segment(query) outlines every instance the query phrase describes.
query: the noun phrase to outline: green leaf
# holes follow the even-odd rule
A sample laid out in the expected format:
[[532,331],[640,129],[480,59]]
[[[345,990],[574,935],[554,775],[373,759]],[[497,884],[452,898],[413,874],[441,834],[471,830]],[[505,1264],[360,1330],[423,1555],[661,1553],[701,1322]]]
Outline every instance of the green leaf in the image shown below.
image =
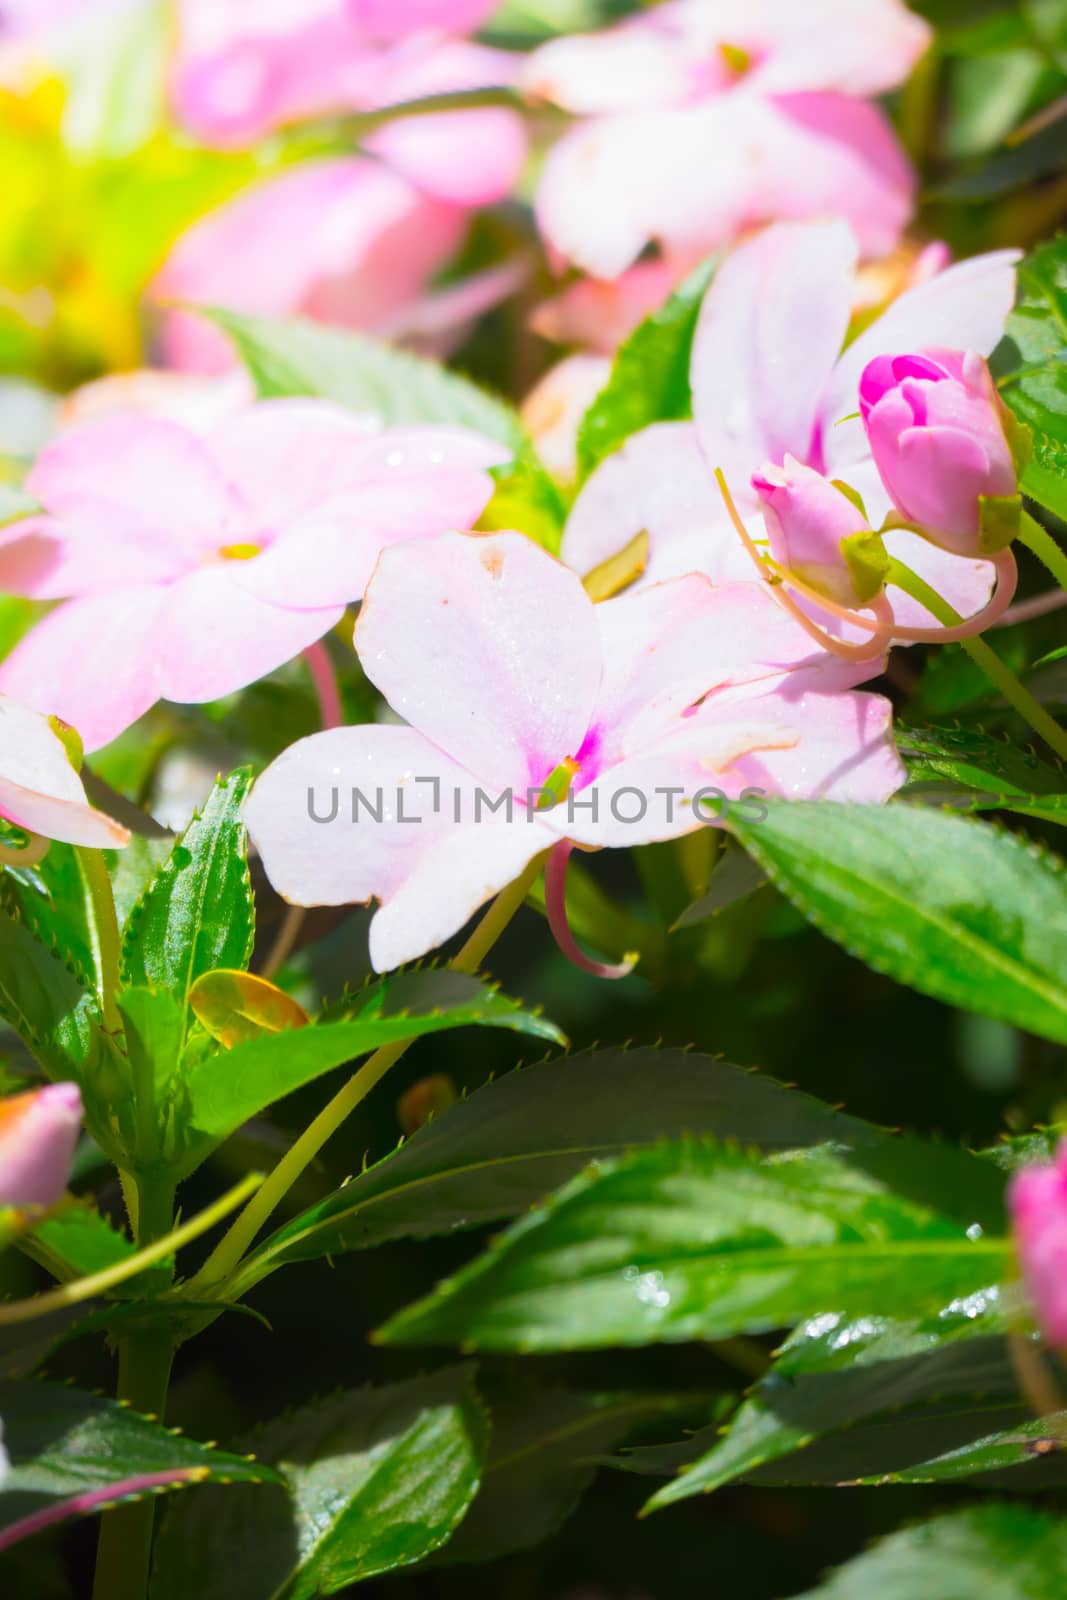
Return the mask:
[[638,1152],[625,1159],[592,1167],[494,1242],[488,1251],[429,1296],[391,1318],[378,1337],[385,1343],[455,1343],[465,1350],[541,1351],[728,1337],[785,1326],[824,1310],[873,1315],[891,1298],[896,1314],[906,1316],[982,1290],[1002,1275],[1006,1245],[1001,1239],[969,1236],[967,1228],[819,1150],[762,1160],[728,1147],[685,1143]]
[[350,1003],[357,1008],[350,1020],[320,1022],[291,1033],[265,1034],[237,1045],[220,1056],[218,1052],[185,1061],[181,1081],[183,1104],[179,1125],[184,1131],[189,1152],[181,1169],[186,1172],[202,1160],[210,1147],[271,1104],[327,1072],[387,1044],[470,1025],[497,1026],[558,1042],[561,1036],[553,1024],[476,979],[448,973],[446,982],[435,984],[425,1012],[413,1011],[393,1002],[416,992],[403,976],[387,977]]
[[267,1239],[241,1271],[241,1291],[286,1262],[370,1247],[400,1237],[424,1237],[522,1213],[595,1159],[621,1154],[626,1148],[693,1133],[781,1150],[831,1140],[858,1145],[879,1141],[882,1132],[809,1097],[783,1088],[773,1079],[691,1052],[643,1048],[608,1050],[536,1063],[489,1083],[430,1122],[401,1147]]
[[276,1493],[254,1490],[202,1496],[171,1509],[158,1543],[151,1600],[261,1600],[284,1594],[286,1600],[308,1600],[421,1560],[449,1539],[477,1492],[487,1440],[486,1419],[473,1389],[473,1368],[465,1365],[381,1389],[348,1390],[269,1425],[256,1439],[258,1452],[275,1461],[289,1488],[286,1503]]
[[995,1593],[997,1600],[1054,1600],[1062,1593],[1063,1575],[1067,1568],[1067,1520],[1020,1505],[1002,1505],[988,1502],[897,1532],[843,1567],[825,1583],[795,1600],[968,1600]]
[[532,1546],[552,1535],[572,1513],[598,1471],[595,1458],[616,1447],[642,1425],[662,1419],[680,1407],[678,1401],[662,1394],[586,1395],[563,1389],[501,1383],[494,1386],[479,1385],[492,1415],[491,1443],[482,1488],[465,1520],[439,1559],[447,1563],[488,1561]]
[[185,1102],[185,1087],[178,1075],[186,1027],[185,1013],[173,992],[137,986],[124,990],[117,999],[124,1023],[124,1037],[135,1093],[116,1110],[125,1145],[135,1170],[152,1166],[171,1152],[176,1131],[180,1132],[182,1110],[178,1108]]
[[14,1028],[52,1078],[82,1078],[99,1053],[98,1014],[96,1000],[58,955],[43,945],[19,920],[0,910],[0,1015]]
[[718,261],[714,257],[695,270],[660,309],[647,318],[619,348],[608,383],[583,417],[578,436],[579,474],[584,480],[602,460],[616,451],[627,438],[652,423],[681,420],[691,416],[689,368],[692,345],[702,301]]
[[[717,1488],[809,1447],[819,1436],[853,1428],[863,1419],[926,1402],[956,1396],[1004,1396],[1018,1404],[1018,1378],[1004,1337],[955,1338],[931,1344],[937,1333],[936,1319],[930,1319],[933,1336],[899,1324],[884,1324],[873,1332],[866,1321],[851,1322],[838,1315],[823,1315],[798,1331],[788,1342],[767,1375],[756,1384],[726,1428],[691,1441],[684,1472],[652,1497],[648,1509],[656,1509]],[[835,1341],[840,1363],[828,1369],[810,1368],[812,1344],[824,1350],[829,1339]]]
[[1067,521],[1067,444],[1052,438],[1035,427],[1033,442],[1033,454],[1022,475],[1021,485],[1026,495],[1062,520]]
[[1001,381],[1001,393],[1019,419],[1060,443],[1067,443],[1067,238],[1061,236],[1032,252],[1018,267],[1019,303],[1006,321],[1006,332],[1019,350],[1021,361],[1016,370]]
[[565,511],[559,492],[543,466],[514,408],[464,377],[436,363],[359,334],[304,321],[277,321],[247,317],[216,308],[208,314],[231,337],[261,396],[314,396],[362,413],[372,413],[389,426],[436,424],[469,428],[503,445],[514,456],[510,467],[497,469],[498,490],[483,525],[499,528],[517,527],[552,549],[558,548]]
[[0,1381],[0,1414],[11,1471],[0,1483],[0,1548],[48,1524],[96,1510],[126,1498],[166,1488],[209,1482],[277,1482],[277,1474],[269,1467],[190,1440],[118,1403],[64,1386],[27,1381]]
[[70,1203],[37,1225],[29,1236],[21,1241],[21,1248],[61,1281],[68,1281],[95,1273],[120,1263],[135,1253],[135,1246],[125,1234],[120,1232],[89,1203],[79,1201]]
[[254,906],[246,856],[246,838],[240,810],[251,783],[251,772],[243,769],[217,782],[203,809],[189,825],[134,907],[126,926],[122,948],[123,975],[128,984],[170,990],[184,1012],[192,985],[201,974],[219,967],[246,968],[254,942]]
[[85,881],[75,850],[69,845],[53,842],[43,860],[35,867],[28,869],[13,868],[0,872],[0,904],[10,911],[78,976],[86,988],[96,989],[98,978],[90,929],[91,922]]
[[897,730],[897,743],[909,766],[910,782],[903,795],[929,803],[950,805],[955,810],[975,811],[1001,809],[1067,825],[1067,774],[1028,751],[978,729],[900,726]]
[[1067,883],[1063,862],[1029,842],[970,819],[915,807],[770,802],[767,819],[757,826],[735,821],[733,830],[795,906],[826,934],[876,970],[943,1001],[1067,1044]]

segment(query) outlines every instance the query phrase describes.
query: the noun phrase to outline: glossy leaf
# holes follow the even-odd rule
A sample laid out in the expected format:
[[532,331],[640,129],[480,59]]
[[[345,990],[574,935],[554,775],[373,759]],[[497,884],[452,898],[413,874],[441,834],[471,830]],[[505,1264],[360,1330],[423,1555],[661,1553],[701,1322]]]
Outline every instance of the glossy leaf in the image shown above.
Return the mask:
[[307,1600],[421,1560],[448,1540],[478,1491],[487,1440],[486,1418],[473,1389],[473,1368],[453,1367],[391,1387],[348,1390],[269,1425],[255,1440],[258,1453],[274,1461],[289,1487],[285,1497],[272,1489],[203,1496],[172,1508],[159,1541],[151,1600],[263,1600],[283,1593],[287,1600]]
[[1013,373],[1001,381],[1001,392],[1018,418],[1060,443],[1067,443],[1067,240],[1062,236],[1034,250],[1018,267],[1019,303],[1007,320],[1006,331],[1016,346],[1022,359]]
[[394,1316],[378,1336],[386,1343],[444,1343],[474,1349],[533,1351],[728,1337],[782,1327],[828,1308],[859,1314],[876,1313],[890,1297],[898,1315],[919,1312],[981,1290],[1003,1273],[1005,1243],[995,1238],[974,1238],[961,1224],[906,1198],[821,1150],[763,1160],[728,1147],[695,1143],[660,1147],[591,1168],[494,1242],[488,1251],[429,1296]]
[[202,974],[218,967],[245,968],[250,958],[254,936],[254,908],[246,858],[246,838],[240,809],[251,783],[251,772],[241,769],[216,784],[202,811],[194,818],[131,912],[123,939],[122,962],[125,979],[131,985],[154,985],[170,991],[184,1009],[193,982]]
[[689,368],[692,345],[702,301],[717,263],[713,259],[697,268],[660,308],[643,321],[618,350],[608,383],[583,417],[578,436],[579,475],[586,478],[602,460],[616,451],[631,435],[656,422],[681,420],[692,415]]
[[1022,1505],[1003,1505],[987,1502],[897,1532],[839,1570],[824,1583],[795,1600],[973,1600],[976,1595],[990,1594],[993,1579],[998,1600],[1053,1600],[1062,1592],[1063,1576],[1067,1568],[1067,1521]]
[[394,989],[403,995],[406,987],[389,978],[352,998],[350,1020],[324,1021],[293,1032],[264,1034],[236,1045],[221,1060],[218,1054],[198,1054],[184,1063],[181,1083],[183,1124],[189,1152],[182,1170],[191,1170],[215,1144],[271,1104],[330,1071],[388,1044],[470,1025],[496,1026],[555,1041],[561,1037],[553,1024],[476,979],[450,973],[457,983],[435,986],[424,1011],[410,1010],[393,1002]]
[[897,744],[908,765],[910,780],[906,796],[950,804],[955,809],[1006,809],[1061,822],[1067,821],[1067,772],[1040,759],[1031,751],[1019,749],[1004,738],[997,738],[979,729],[903,726],[898,729]]
[[115,1402],[64,1386],[26,1381],[0,1381],[0,1414],[11,1471],[0,1483],[0,1550],[55,1522],[99,1509],[126,1498],[163,1489],[213,1481],[227,1483],[277,1481],[277,1475],[270,1467],[196,1443]]
[[836,1139],[853,1145],[877,1142],[880,1131],[805,1095],[786,1090],[773,1079],[691,1052],[643,1048],[608,1050],[540,1062],[488,1083],[435,1119],[394,1152],[275,1233],[248,1262],[239,1281],[246,1286],[286,1262],[375,1246],[396,1237],[424,1237],[511,1216],[526,1210],[595,1159],[617,1155],[627,1148],[693,1133],[779,1150]]
[[71,846],[53,842],[43,860],[31,869],[10,869],[0,873],[0,904],[18,918],[45,945],[60,956],[87,988],[95,988],[97,975],[89,924],[86,887],[76,852]]
[[757,826],[736,822],[733,828],[776,884],[818,928],[876,970],[946,1002],[1067,1044],[1067,878],[1063,862],[1023,839],[969,819],[897,804],[884,807],[782,802],[769,804],[767,820]]

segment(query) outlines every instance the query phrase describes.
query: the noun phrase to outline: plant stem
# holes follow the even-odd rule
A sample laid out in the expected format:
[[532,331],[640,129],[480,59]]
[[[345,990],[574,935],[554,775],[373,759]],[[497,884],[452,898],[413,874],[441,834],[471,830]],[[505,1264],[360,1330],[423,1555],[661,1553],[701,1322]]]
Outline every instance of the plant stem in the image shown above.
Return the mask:
[[[981,637],[962,639],[962,646],[1013,708],[1061,759],[1067,760],[1067,733],[1051,716],[1019,681],[1016,676]],[[896,585],[926,608],[942,625],[953,626],[961,621],[960,614],[916,574],[894,559],[887,582]]]
[[[410,1037],[379,1048],[354,1074],[297,1139],[235,1222],[189,1285],[190,1293],[211,1294],[231,1275],[269,1217],[329,1139],[414,1042]],[[499,894],[475,930],[448,966],[455,972],[474,974],[519,909],[542,867],[544,856],[537,856],[511,885]]]
[[[154,1496],[106,1511],[102,1519],[92,1600],[145,1600],[149,1578],[155,1508]],[[174,1352],[173,1341],[165,1323],[132,1329],[120,1338],[117,1398],[143,1414],[163,1419]],[[174,1184],[146,1175],[137,1177],[138,1246],[145,1247],[167,1238],[172,1229],[174,1206]],[[174,1268],[160,1261],[146,1275],[146,1288],[167,1288]]]
[[113,892],[103,853],[99,850],[75,846],[75,853],[90,904],[90,935],[98,978],[100,1000],[105,1028],[112,1032],[121,1031],[122,1023],[116,1000],[119,987],[119,963],[120,937]]
[[1046,568],[1061,587],[1067,591],[1067,555],[1053,537],[1032,516],[1024,512],[1021,521],[1019,539]]

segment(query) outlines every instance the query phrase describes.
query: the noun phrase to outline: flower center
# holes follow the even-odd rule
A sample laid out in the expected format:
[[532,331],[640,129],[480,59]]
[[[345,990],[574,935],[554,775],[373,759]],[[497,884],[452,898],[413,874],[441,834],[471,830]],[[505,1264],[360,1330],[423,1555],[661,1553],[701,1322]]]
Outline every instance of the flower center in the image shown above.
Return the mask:
[[579,772],[579,762],[569,756],[555,768],[542,783],[541,792],[536,805],[537,810],[547,810],[563,802],[567,798],[574,776]]
[[254,543],[246,542],[226,545],[219,548],[218,555],[224,560],[244,561],[253,559],[261,553],[262,547]]

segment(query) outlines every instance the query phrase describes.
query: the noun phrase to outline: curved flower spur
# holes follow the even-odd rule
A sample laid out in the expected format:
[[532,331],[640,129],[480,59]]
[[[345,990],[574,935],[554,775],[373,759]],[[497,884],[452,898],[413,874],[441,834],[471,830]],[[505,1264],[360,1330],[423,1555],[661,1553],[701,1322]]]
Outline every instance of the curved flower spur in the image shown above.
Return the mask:
[[[246,821],[271,882],[285,900],[303,905],[380,901],[370,932],[371,962],[382,971],[424,955],[458,932],[475,910],[544,853],[634,845],[674,838],[716,821],[745,791],[880,802],[900,787],[905,773],[892,741],[888,701],[850,689],[865,672],[820,651],[766,593],[750,584],[716,588],[696,574],[594,606],[577,576],[519,533],[488,537],[455,534],[385,552],[369,588],[354,637],[364,670],[406,724],[336,729],[304,739],[283,753],[258,780],[246,806]],[[562,927],[562,898],[553,872],[554,921]]]

